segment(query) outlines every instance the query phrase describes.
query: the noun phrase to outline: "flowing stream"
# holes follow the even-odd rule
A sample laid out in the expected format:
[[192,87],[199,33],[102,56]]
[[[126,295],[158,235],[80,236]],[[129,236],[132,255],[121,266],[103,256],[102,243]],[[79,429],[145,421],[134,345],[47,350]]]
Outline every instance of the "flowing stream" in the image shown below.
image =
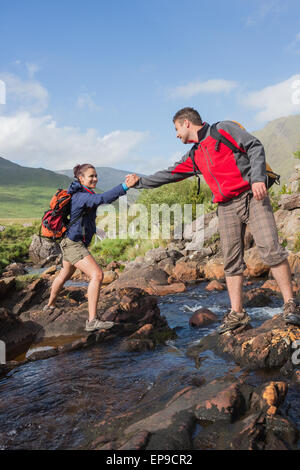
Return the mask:
[[[125,352],[120,348],[121,339],[105,344],[99,344],[82,351],[76,351],[47,359],[25,364],[14,369],[0,379],[0,449],[72,449],[89,448],[88,436],[98,422],[128,411],[141,401],[156,384],[167,379],[169,391],[176,393],[178,386],[193,375],[204,377],[207,382],[230,371],[237,370],[235,363],[217,356],[212,351],[206,351],[201,354],[201,360],[198,365],[193,358],[186,354],[187,348],[199,341],[201,337],[210,333],[216,328],[217,323],[205,328],[198,329],[189,327],[189,318],[197,308],[207,307],[221,319],[230,305],[227,291],[211,292],[205,291],[206,281],[189,287],[186,292],[160,298],[159,303],[161,314],[165,316],[170,326],[176,330],[178,338],[152,351],[131,353]],[[254,327],[280,311],[282,303],[280,299],[274,298],[273,307],[255,308],[247,309]],[[285,406],[300,399],[299,386],[290,386]],[[254,383],[277,378],[276,371],[272,374],[251,373],[250,378]],[[291,405],[289,414],[300,428],[300,410]],[[256,283],[250,287],[257,287],[262,283]]]

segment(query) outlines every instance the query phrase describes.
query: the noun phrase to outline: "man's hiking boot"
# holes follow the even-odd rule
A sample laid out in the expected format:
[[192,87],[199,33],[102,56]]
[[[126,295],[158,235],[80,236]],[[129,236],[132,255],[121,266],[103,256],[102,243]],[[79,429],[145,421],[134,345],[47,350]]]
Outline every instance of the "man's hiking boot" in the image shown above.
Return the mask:
[[299,307],[296,303],[294,299],[289,299],[284,305],[283,312],[283,316],[286,323],[295,325],[300,326],[300,309]]
[[100,329],[104,329],[107,330],[113,327],[114,326],[114,322],[107,321],[103,321],[96,319],[93,320],[89,322],[87,319],[85,330],[89,332],[95,331]]
[[223,321],[221,325],[217,328],[217,333],[222,334],[228,331],[231,331],[242,326],[244,326],[250,323],[250,317],[243,308],[242,312],[239,313],[232,310],[223,317]]

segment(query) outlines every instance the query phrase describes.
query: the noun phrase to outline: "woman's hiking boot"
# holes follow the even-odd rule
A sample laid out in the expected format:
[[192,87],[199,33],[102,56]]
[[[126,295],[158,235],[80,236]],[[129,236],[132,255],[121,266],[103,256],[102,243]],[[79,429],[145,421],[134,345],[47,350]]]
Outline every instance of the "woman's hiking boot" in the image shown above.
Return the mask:
[[242,312],[236,312],[232,310],[223,317],[223,321],[221,325],[217,328],[217,333],[222,334],[228,331],[231,331],[242,326],[249,324],[251,319],[244,309],[243,308]]
[[107,321],[103,321],[96,319],[94,319],[90,321],[87,320],[85,330],[89,332],[95,331],[100,329],[104,329],[106,330],[111,328],[114,326],[114,322]]
[[300,308],[297,304],[294,299],[290,299],[284,304],[283,311],[283,315],[284,319],[287,324],[292,324],[298,326],[300,326]]

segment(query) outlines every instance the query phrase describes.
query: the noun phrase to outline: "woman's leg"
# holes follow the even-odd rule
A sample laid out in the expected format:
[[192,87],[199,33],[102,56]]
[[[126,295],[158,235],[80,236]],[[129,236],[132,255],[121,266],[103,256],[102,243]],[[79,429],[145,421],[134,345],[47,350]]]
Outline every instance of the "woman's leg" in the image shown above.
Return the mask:
[[48,307],[54,306],[55,303],[58,295],[66,281],[71,278],[74,273],[76,269],[77,268],[70,263],[70,262],[63,260],[63,266],[59,274],[55,279],[53,282],[51,289],[50,297],[48,303]]
[[76,263],[75,264],[76,268],[80,269],[82,272],[88,276],[90,280],[88,288],[88,300],[89,318],[89,322],[95,319],[97,314],[97,306],[99,298],[101,284],[103,279],[103,273],[101,269],[96,262],[92,255],[89,255],[84,258]]

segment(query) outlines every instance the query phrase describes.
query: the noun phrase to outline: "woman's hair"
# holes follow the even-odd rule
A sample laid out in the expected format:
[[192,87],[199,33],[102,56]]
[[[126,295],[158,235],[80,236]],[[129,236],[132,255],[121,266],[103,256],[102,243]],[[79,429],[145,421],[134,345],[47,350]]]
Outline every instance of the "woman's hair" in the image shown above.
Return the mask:
[[73,169],[74,177],[78,179],[79,179],[79,176],[83,176],[87,169],[88,170],[90,168],[94,169],[96,168],[92,165],[87,163],[85,164],[79,165],[81,164],[76,165]]

